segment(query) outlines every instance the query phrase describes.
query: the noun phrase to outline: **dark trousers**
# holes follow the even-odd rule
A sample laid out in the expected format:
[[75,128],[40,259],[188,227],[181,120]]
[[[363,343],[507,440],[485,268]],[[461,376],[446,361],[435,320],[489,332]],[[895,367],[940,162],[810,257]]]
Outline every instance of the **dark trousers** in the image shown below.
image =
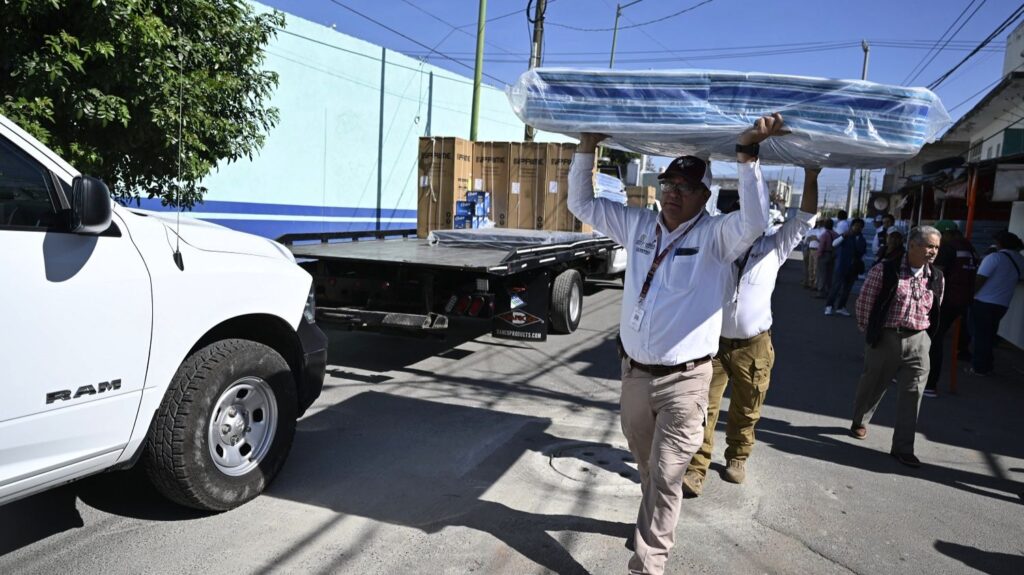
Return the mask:
[[957,319],[967,315],[968,305],[945,305],[941,306],[939,324],[931,342],[930,353],[930,369],[926,389],[933,390],[937,389],[938,380],[941,374],[944,357],[945,337],[949,329],[951,329]]
[[833,306],[837,308],[845,308],[853,285],[857,279],[856,275],[852,273],[852,269],[848,269],[844,270],[837,267],[832,280],[832,287],[828,295],[826,302],[826,306]]
[[834,252],[830,251],[826,251],[825,253],[818,257],[817,263],[816,286],[819,293],[822,297],[827,296],[831,289],[833,280],[834,260]]
[[993,370],[993,351],[996,341],[998,328],[1001,320],[1007,311],[1008,307],[974,300],[971,305],[969,315],[970,328],[974,347],[972,361],[974,372],[984,374]]

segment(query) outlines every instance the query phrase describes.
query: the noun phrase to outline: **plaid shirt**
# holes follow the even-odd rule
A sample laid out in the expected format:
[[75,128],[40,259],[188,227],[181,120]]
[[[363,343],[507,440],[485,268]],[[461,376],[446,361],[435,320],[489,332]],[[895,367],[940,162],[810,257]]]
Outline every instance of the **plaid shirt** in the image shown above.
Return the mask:
[[[913,330],[924,330],[930,328],[929,313],[933,304],[933,295],[928,286],[930,275],[927,265],[919,277],[914,277],[905,257],[900,265],[895,296],[888,309],[883,328],[901,328]],[[860,292],[856,305],[856,315],[858,326],[861,331],[866,331],[870,315],[882,286],[884,264],[876,264],[868,273]],[[942,294],[940,289],[939,302],[941,304]]]

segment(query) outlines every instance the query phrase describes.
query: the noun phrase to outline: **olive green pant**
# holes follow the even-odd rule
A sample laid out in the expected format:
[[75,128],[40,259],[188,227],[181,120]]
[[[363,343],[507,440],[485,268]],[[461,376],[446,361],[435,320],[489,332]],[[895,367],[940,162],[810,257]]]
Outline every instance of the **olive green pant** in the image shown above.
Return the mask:
[[732,387],[726,432],[727,447],[725,451],[726,460],[746,460],[751,454],[755,440],[754,428],[760,417],[760,413],[770,382],[770,375],[775,355],[769,331],[745,340],[734,340],[720,337],[719,352],[712,362],[713,374],[709,389],[708,410],[702,445],[690,462],[688,471],[698,473],[703,477],[710,466],[714,441],[714,432],[727,383],[732,382]]

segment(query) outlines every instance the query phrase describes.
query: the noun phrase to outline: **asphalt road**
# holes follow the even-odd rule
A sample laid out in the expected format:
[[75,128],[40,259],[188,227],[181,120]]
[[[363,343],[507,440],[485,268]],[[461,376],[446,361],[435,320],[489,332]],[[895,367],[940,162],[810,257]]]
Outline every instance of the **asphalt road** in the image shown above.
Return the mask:
[[[623,546],[638,507],[640,488],[618,423],[618,365],[614,345],[621,291],[609,283],[601,290],[588,289],[581,328],[572,336],[554,336],[545,343],[504,342],[485,335],[442,342],[365,334],[332,333],[329,376],[323,396],[300,422],[289,462],[265,495],[234,511],[208,516],[165,503],[133,472],[103,474],[0,508],[0,573],[306,573],[443,574],[624,573],[629,553]],[[847,437],[853,395],[862,360],[860,339],[850,318],[822,317],[820,302],[798,287],[798,261],[784,268],[775,298],[777,363],[744,486],[722,482],[723,423],[716,434],[716,461],[701,498],[685,500],[669,573],[925,573],[1024,574],[1024,457],[1019,424],[1024,397],[1024,353],[1000,351],[1000,376],[981,380],[960,376],[958,395],[924,400],[917,447],[924,469],[908,470],[887,456],[895,407],[893,393],[885,398],[866,442]]]

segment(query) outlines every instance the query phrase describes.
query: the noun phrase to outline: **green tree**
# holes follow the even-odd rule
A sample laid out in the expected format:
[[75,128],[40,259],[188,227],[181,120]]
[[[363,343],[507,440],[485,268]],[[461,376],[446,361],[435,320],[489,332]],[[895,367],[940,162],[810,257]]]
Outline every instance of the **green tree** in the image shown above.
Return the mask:
[[197,183],[220,162],[250,157],[263,145],[266,132],[278,122],[278,110],[267,105],[279,77],[263,67],[263,48],[285,22],[281,12],[258,13],[244,0],[0,0],[0,112],[40,139],[84,173],[103,178],[119,201],[159,197],[164,204],[192,208],[208,191]]

